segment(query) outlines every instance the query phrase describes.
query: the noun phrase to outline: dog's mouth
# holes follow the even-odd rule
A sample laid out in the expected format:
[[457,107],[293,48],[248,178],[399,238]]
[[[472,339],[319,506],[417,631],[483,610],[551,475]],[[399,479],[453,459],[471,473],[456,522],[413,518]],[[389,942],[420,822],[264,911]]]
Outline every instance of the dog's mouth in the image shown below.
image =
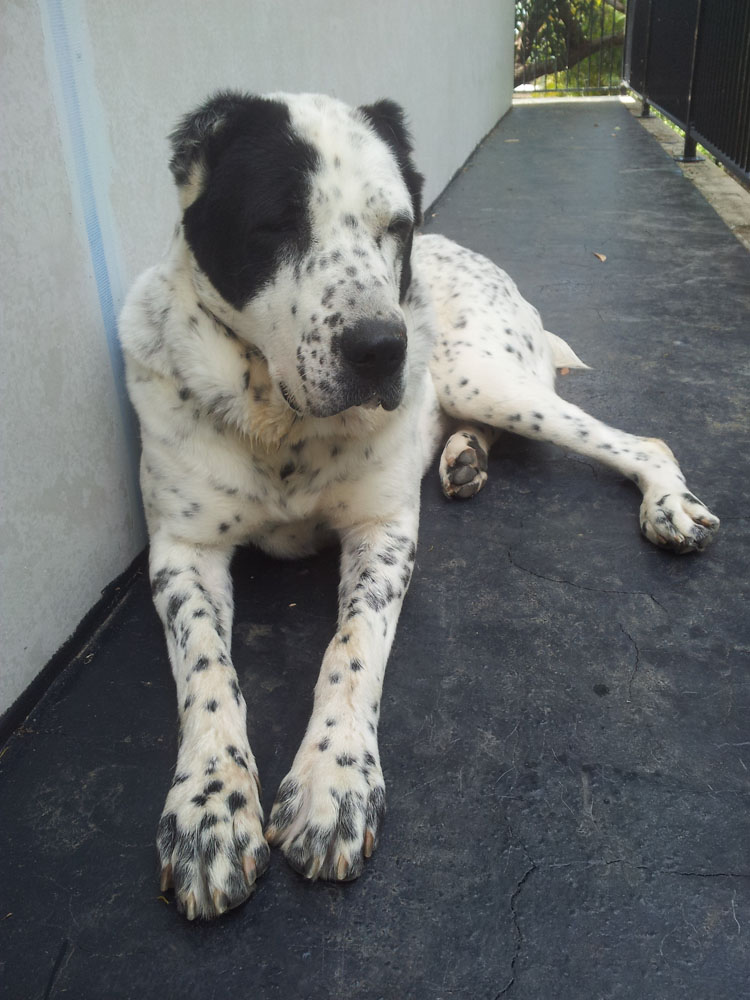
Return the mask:
[[303,411],[300,408],[289,391],[285,383],[280,381],[278,384],[280,392],[284,400],[289,407],[297,416],[301,416]]
[[357,385],[349,386],[346,394],[348,407],[360,407],[364,409],[375,409],[379,407],[388,412],[395,410],[402,403],[405,386],[405,381],[402,371],[396,376],[385,380],[375,387],[371,385]]
[[388,412],[395,410],[402,401],[404,393],[404,387],[401,380],[397,380],[395,385],[373,391],[355,401],[351,405],[367,409],[376,409],[379,407]]
[[316,387],[318,391],[311,393],[307,386],[302,387],[301,395],[289,388],[289,384],[282,379],[277,380],[278,389],[285,403],[297,417],[303,418],[307,415],[318,418],[325,418],[337,416],[349,410],[376,410],[380,408],[387,413],[396,410],[402,403],[407,382],[406,367],[402,366],[395,374],[376,380],[359,378],[349,372],[342,372],[325,384],[324,391],[320,391],[322,387]]
[[[388,413],[394,410],[402,403],[405,387],[404,378],[397,378],[390,384],[375,388],[363,386],[349,385],[341,386],[339,392],[333,394],[328,398],[321,401],[309,401],[307,411],[313,416],[321,418],[338,416],[346,411],[358,409],[373,411],[381,408]],[[290,393],[281,385],[281,392],[290,407],[298,414],[302,413]]]

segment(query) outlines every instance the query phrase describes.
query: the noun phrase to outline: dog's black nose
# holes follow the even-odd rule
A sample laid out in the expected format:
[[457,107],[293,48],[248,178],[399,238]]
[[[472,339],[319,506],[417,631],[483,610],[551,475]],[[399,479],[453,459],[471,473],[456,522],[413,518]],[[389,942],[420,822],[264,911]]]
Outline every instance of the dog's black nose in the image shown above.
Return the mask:
[[404,362],[407,342],[405,323],[399,321],[379,319],[361,320],[344,330],[341,341],[341,349],[344,359],[359,376],[368,380],[375,381],[395,374]]

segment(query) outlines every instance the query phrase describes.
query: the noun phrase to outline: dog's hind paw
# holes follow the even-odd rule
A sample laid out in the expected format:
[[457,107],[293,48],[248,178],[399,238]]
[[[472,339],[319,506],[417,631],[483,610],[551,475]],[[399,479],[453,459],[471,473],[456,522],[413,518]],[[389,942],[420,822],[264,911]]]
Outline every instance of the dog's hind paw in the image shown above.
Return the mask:
[[649,491],[644,497],[640,511],[641,530],[647,539],[656,545],[669,548],[680,554],[703,550],[713,539],[718,531],[720,522],[693,494],[683,490],[659,495],[658,491]]
[[199,763],[192,761],[189,768],[179,763],[157,831],[157,846],[160,858],[162,892],[173,887],[178,911],[190,919],[215,917],[245,901],[254,891],[256,880],[269,865],[270,851],[263,836],[257,777],[249,760],[235,746],[227,746],[224,750]]
[[357,878],[376,846],[385,811],[385,788],[379,765],[371,753],[336,752],[333,747],[326,747],[321,753],[319,746],[314,748],[319,758],[305,768],[305,748],[300,750],[301,766],[298,773],[294,768],[281,784],[269,820],[266,837],[270,844],[280,846],[291,867],[310,880],[348,881]]
[[482,489],[487,480],[487,453],[475,434],[465,431],[459,431],[452,435],[446,444],[441,457],[439,474],[443,493],[448,498],[470,498]]

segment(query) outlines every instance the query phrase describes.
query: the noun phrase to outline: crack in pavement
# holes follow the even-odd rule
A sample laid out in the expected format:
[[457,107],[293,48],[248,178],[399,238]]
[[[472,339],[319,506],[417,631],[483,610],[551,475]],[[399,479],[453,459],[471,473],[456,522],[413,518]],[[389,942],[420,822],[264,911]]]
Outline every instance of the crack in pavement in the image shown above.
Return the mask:
[[637,596],[649,598],[664,614],[668,615],[667,609],[652,595],[644,591],[637,591],[619,590],[594,587],[590,587],[565,579],[548,576],[535,571],[515,561],[510,546],[507,550],[508,560],[512,566],[536,578],[550,582],[570,586],[574,588],[593,593],[620,596]]
[[630,702],[632,694],[632,687],[640,665],[640,653],[638,645],[634,638],[630,634],[620,621],[618,624],[621,630],[631,643],[635,652],[635,661],[628,680],[628,690],[627,701]]
[[523,946],[523,937],[518,919],[517,902],[523,888],[531,876],[539,867],[530,859],[531,863],[518,882],[510,898],[510,909],[516,943],[510,965],[510,978],[506,984],[495,997],[494,1000],[506,995],[515,982],[516,976],[515,971],[517,962]]
[[510,964],[510,973],[508,981],[498,993],[494,995],[494,1000],[507,996],[516,981],[516,969],[524,944],[524,939],[519,920],[518,906],[521,893],[535,872],[580,867],[588,868],[621,865],[630,869],[644,872],[650,875],[708,879],[713,878],[750,879],[750,872],[697,871],[687,870],[654,868],[648,865],[638,864],[623,858],[587,860],[563,862],[537,863],[532,859],[523,843],[513,835],[511,827],[511,837],[521,846],[529,864],[516,884],[510,898],[510,910],[515,940],[515,948]]
[[516,964],[523,948],[523,937],[518,919],[517,904],[521,892],[533,873],[538,867],[530,855],[523,841],[517,837],[510,821],[506,819],[511,844],[518,843],[528,863],[528,867],[516,884],[510,898],[510,909],[515,939],[515,945],[513,955],[510,962],[509,977],[508,981],[496,996],[494,1000],[506,995],[513,985],[516,978]]
[[750,872],[699,871],[655,868],[648,865],[640,864],[621,858],[562,862],[534,865],[538,870],[552,870],[579,867],[605,867],[620,865],[635,870],[658,876],[675,876],[697,878],[723,878],[750,879]]
[[44,994],[44,1000],[50,1000],[58,978],[63,966],[63,963],[67,964],[72,954],[71,942],[67,939],[63,939],[51,972]]

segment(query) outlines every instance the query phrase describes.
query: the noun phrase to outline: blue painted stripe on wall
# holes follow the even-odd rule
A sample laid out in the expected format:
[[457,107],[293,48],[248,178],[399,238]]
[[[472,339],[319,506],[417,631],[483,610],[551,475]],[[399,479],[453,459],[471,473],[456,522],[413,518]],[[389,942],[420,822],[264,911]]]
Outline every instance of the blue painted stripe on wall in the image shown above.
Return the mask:
[[65,13],[65,0],[45,0],[55,60],[57,66],[66,126],[70,140],[75,174],[106,340],[122,419],[122,424],[128,450],[130,503],[135,529],[145,535],[145,525],[140,498],[138,475],[140,448],[137,421],[128,397],[125,382],[124,363],[118,339],[116,309],[107,250],[100,221],[90,155],[88,149],[73,56]]

